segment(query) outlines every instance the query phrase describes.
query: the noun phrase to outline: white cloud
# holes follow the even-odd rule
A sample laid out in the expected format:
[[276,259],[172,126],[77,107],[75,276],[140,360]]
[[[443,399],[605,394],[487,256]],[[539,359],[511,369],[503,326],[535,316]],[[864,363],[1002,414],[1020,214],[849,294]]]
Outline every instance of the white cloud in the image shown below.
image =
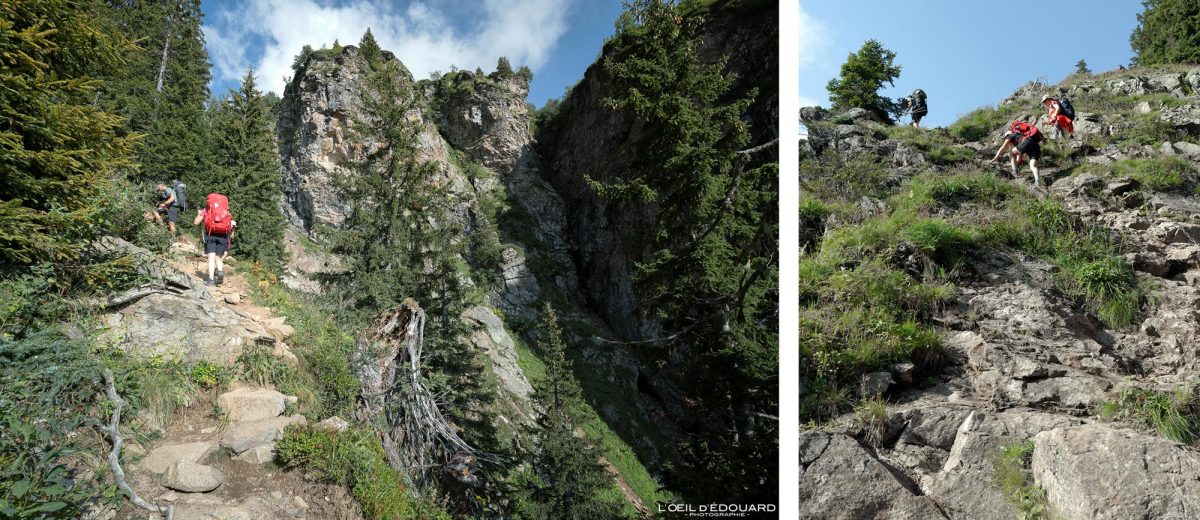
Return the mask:
[[798,36],[799,40],[799,63],[801,70],[817,61],[824,47],[828,32],[824,25],[805,12],[802,3],[799,8]]
[[[572,2],[559,0],[483,0],[465,12],[473,18],[468,24],[454,25],[445,11],[429,3],[414,1],[403,8],[370,0],[352,0],[337,6],[314,0],[250,0],[235,10],[222,10],[208,15],[211,22],[203,27],[214,70],[214,79],[235,81],[241,78],[248,66],[254,65],[262,89],[282,94],[285,77],[291,77],[293,59],[306,44],[319,48],[336,40],[343,44],[356,44],[369,26],[381,47],[394,53],[418,79],[436,70],[447,71],[452,64],[461,69],[493,70],[499,56],[507,56],[514,66],[526,65],[535,71],[545,63],[551,49],[566,30],[566,14]],[[262,56],[254,63],[247,49],[255,39],[263,40]]]

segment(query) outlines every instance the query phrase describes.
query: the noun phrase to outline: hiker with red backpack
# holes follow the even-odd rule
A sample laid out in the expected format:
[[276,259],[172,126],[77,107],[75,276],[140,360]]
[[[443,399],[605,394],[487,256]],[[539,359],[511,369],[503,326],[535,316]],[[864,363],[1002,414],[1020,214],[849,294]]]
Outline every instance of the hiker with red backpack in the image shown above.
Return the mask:
[[1048,112],[1047,117],[1045,122],[1052,125],[1054,130],[1055,139],[1060,139],[1064,133],[1073,134],[1073,121],[1075,114],[1072,104],[1066,97],[1056,98],[1046,95],[1042,99],[1042,104],[1047,108]]
[[1023,121],[1017,120],[1011,123],[1007,131],[1002,135],[1003,143],[990,162],[994,163],[998,161],[999,157],[1007,151],[1009,152],[1011,170],[1014,178],[1018,175],[1019,168],[1018,164],[1027,158],[1033,174],[1034,187],[1040,186],[1039,173],[1037,162],[1041,157],[1040,143],[1044,137],[1035,125]]
[[227,198],[223,194],[211,193],[207,196],[206,207],[198,211],[197,215],[194,221],[195,226],[204,223],[204,236],[205,252],[208,259],[208,277],[205,281],[206,285],[220,285],[224,280],[223,260],[228,251],[231,243],[230,239],[236,222],[232,219]]

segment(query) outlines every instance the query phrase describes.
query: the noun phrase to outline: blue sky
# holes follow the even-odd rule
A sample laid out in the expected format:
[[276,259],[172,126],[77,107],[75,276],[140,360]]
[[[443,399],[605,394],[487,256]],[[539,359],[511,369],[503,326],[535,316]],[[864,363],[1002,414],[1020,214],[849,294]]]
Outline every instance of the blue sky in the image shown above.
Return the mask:
[[[927,91],[930,110],[922,125],[945,126],[972,109],[1001,101],[1022,84],[1041,77],[1055,83],[1074,71],[1077,60],[1085,59],[1093,72],[1111,70],[1130,61],[1129,35],[1137,24],[1136,15],[1143,9],[1139,0],[1108,1],[1076,0],[1020,4],[950,0],[800,0],[800,106],[829,105],[825,84],[837,75],[841,64],[868,39],[875,39],[897,54],[896,61],[903,69],[893,88],[886,88],[885,95],[898,98],[919,87]],[[1046,6],[1045,14],[1039,13],[1038,6]]]
[[305,43],[317,48],[337,40],[343,44],[356,44],[368,26],[384,49],[394,51],[417,78],[427,78],[432,71],[449,71],[452,65],[462,69],[493,71],[499,56],[507,56],[515,68],[527,64],[534,72],[529,101],[540,107],[548,99],[561,96],[565,88],[575,84],[599,54],[604,38],[611,35],[622,5],[619,0],[433,0],[421,1],[339,0],[202,0],[206,46],[213,65],[213,94],[220,94],[237,85],[248,66],[255,66],[260,88],[282,94],[284,78],[291,75],[291,61]]

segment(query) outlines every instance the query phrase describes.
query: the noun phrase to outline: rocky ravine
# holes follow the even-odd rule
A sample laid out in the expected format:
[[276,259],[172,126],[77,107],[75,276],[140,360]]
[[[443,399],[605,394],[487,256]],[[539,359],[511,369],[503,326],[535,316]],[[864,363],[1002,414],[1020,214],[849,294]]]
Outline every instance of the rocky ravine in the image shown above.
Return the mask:
[[[801,511],[804,518],[901,518],[1012,519],[1020,514],[995,483],[994,466],[1001,447],[1032,440],[1031,473],[1045,492],[1047,506],[1064,519],[1129,519],[1196,518],[1200,512],[1200,451],[1133,425],[1098,420],[1095,408],[1129,386],[1161,390],[1192,388],[1200,378],[1197,343],[1200,326],[1200,209],[1191,197],[1139,190],[1136,182],[1070,171],[1062,165],[1048,170],[1051,184],[1042,196],[1059,197],[1076,216],[1124,235],[1132,248],[1126,256],[1140,276],[1155,284],[1158,297],[1135,325],[1124,329],[1108,329],[1054,288],[1052,264],[1012,251],[977,252],[970,279],[959,284],[955,303],[934,319],[958,362],[932,388],[912,389],[903,383],[903,372],[878,374],[889,400],[884,438],[877,448],[865,441],[855,420],[848,415],[826,428],[800,433]],[[1086,91],[1121,96],[1159,94],[1179,101],[1156,107],[1147,102],[1133,104],[1137,114],[1148,114],[1172,127],[1177,139],[1196,138],[1200,123],[1199,69],[1188,72],[1132,71],[1078,79],[1065,85],[1024,87],[1003,103],[1029,107],[1033,115],[1041,95],[1051,90],[1077,96]],[[896,184],[919,171],[947,171],[911,142],[888,138],[864,112],[853,112],[828,125],[820,123],[829,116],[818,109],[802,110],[812,132],[801,153],[835,153],[847,157],[867,157],[889,166]],[[1079,119],[1075,138],[1067,144],[1068,164],[1105,164],[1128,157],[1182,156],[1196,165],[1200,148],[1189,142],[1165,142],[1155,146],[1104,144],[1133,126],[1133,114],[1114,111],[1091,113],[1076,100]],[[958,144],[976,152],[969,162],[979,169],[995,150],[998,127],[981,141]],[[881,208],[882,201],[863,199],[863,208]],[[1029,184],[1028,167],[1019,183]]]

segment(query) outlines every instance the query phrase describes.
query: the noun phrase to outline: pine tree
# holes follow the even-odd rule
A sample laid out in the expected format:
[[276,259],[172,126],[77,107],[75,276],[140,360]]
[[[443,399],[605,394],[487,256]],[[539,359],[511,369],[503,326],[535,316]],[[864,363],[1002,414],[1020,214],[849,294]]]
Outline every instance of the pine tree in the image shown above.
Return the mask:
[[528,493],[522,513],[529,518],[562,519],[608,519],[621,517],[619,505],[601,498],[601,492],[614,486],[614,480],[599,463],[600,452],[591,445],[586,437],[577,436],[576,431],[584,420],[582,394],[578,383],[575,379],[571,362],[566,356],[566,349],[553,307],[548,302],[543,308],[542,322],[539,328],[538,348],[546,367],[545,378],[535,384],[534,404],[545,412],[539,419],[539,439],[533,454],[533,469],[539,477]]
[[148,181],[166,181],[180,179],[191,184],[208,174],[212,164],[209,129],[205,115],[205,105],[210,95],[208,87],[211,71],[201,29],[200,1],[160,2],[134,0],[130,1],[110,1],[110,8],[104,11],[116,26],[138,43],[127,51],[125,66],[108,76],[99,100],[102,107],[128,118],[129,131],[145,134],[137,154],[140,170],[133,180]]
[[1078,74],[1091,74],[1091,70],[1089,69],[1087,64],[1084,59],[1080,59],[1077,63],[1075,73]]
[[507,57],[502,56],[498,59],[496,72],[498,76],[504,78],[511,77],[514,73],[510,62]]
[[1131,34],[1130,43],[1135,55],[1132,61],[1136,66],[1150,66],[1166,64],[1193,64],[1200,63],[1200,4],[1194,0],[1143,0],[1144,11],[1137,16],[1139,23]]
[[[352,135],[358,143],[350,173],[334,178],[339,197],[349,205],[345,221],[331,236],[331,249],[349,262],[345,273],[332,277],[332,293],[363,318],[395,306],[409,296],[426,310],[425,350],[432,390],[445,396],[447,414],[464,430],[465,440],[482,449],[495,452],[500,450],[489,418],[475,411],[489,408],[496,397],[478,376],[482,368],[478,357],[464,340],[468,331],[460,316],[468,303],[462,259],[461,230],[450,211],[453,201],[445,186],[436,180],[436,164],[421,158],[420,144],[419,105],[414,83],[397,60],[383,58],[381,53],[372,61],[367,61],[366,90],[362,102],[362,117],[351,124]],[[369,47],[372,41],[365,36],[362,47]]]
[[883,47],[881,43],[873,39],[865,42],[858,52],[849,55],[846,62],[841,66],[839,78],[832,79],[826,84],[834,110],[844,110],[852,108],[861,108],[866,109],[887,120],[894,116],[898,117],[901,110],[901,104],[878,93],[884,84],[892,85],[901,72],[901,67],[894,64],[895,53]]
[[215,137],[216,163],[211,176],[195,184],[197,194],[216,192],[226,194],[238,224],[235,236],[234,254],[259,262],[268,269],[279,272],[285,260],[282,238],[284,233],[285,221],[279,209],[279,197],[282,190],[273,127],[273,117],[262,94],[256,87],[253,70],[249,68],[239,90],[230,92],[228,96],[214,103],[212,117]]
[[[739,97],[731,94],[734,78],[725,72],[725,59],[707,65],[696,55],[701,43],[702,16],[663,0],[637,0],[627,4],[633,26],[612,40],[604,65],[614,86],[609,105],[634,115],[643,137],[638,144],[640,159],[628,174],[613,182],[589,182],[601,197],[631,205],[652,203],[657,210],[655,224],[643,241],[651,252],[636,264],[635,286],[641,308],[650,310],[667,331],[653,343],[661,360],[686,359],[684,363],[672,362],[668,374],[697,404],[686,419],[699,430],[682,447],[683,458],[669,476],[676,488],[700,500],[774,501],[776,434],[760,417],[776,414],[777,364],[776,280],[777,276],[777,164],[769,163],[754,167],[740,161],[737,152],[749,142],[749,131],[741,115],[757,93],[754,89]],[[747,458],[762,459],[762,465],[746,464]]]
[[111,183],[115,170],[128,164],[128,153],[134,139],[119,135],[124,120],[93,105],[99,83],[96,74],[105,74],[120,65],[120,50],[127,42],[103,30],[77,2],[62,0],[7,0],[0,4],[0,263],[10,266],[42,262],[77,263],[82,243],[96,236],[93,221],[103,202],[98,195]]

